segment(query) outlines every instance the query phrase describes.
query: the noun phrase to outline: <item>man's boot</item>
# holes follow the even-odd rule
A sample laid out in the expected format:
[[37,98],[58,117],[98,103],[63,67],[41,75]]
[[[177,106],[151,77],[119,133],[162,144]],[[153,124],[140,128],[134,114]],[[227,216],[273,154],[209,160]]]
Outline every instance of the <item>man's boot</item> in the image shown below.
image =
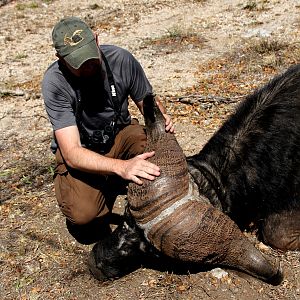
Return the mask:
[[73,223],[66,218],[66,225],[69,232],[79,243],[87,245],[95,243],[106,238],[106,237],[111,235],[112,231],[109,224],[121,224],[122,217],[116,214],[111,214],[107,217],[97,218],[86,224],[82,225],[78,225]]

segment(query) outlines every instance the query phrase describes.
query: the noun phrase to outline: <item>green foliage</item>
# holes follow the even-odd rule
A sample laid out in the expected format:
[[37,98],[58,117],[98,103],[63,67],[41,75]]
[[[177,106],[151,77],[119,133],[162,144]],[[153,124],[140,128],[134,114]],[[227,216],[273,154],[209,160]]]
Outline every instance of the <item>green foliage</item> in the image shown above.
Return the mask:
[[176,25],[168,29],[166,35],[164,35],[160,38],[157,38],[157,40],[161,39],[162,40],[170,39],[171,40],[178,40],[187,39],[187,40],[191,38],[199,36],[198,35],[198,34],[194,32],[192,28],[187,28],[181,27],[178,25]]
[[269,0],[262,0],[258,1],[254,0],[249,0],[243,7],[243,9],[251,11],[260,11],[265,10],[267,9],[266,4],[270,3],[269,2]]
[[17,10],[22,11],[29,8],[30,9],[34,9],[39,7],[39,4],[36,2],[31,2],[29,3],[17,3],[16,8]]
[[26,176],[24,174],[20,180],[20,184],[23,185],[30,185],[32,184],[32,180],[31,180],[30,176]]
[[49,169],[49,173],[52,177],[54,174],[54,167],[53,166],[49,166],[49,167],[48,171]]
[[28,57],[28,55],[24,53],[17,53],[16,57],[15,55],[15,60],[20,60]]
[[0,172],[0,179],[4,179],[4,177],[8,177],[9,176],[15,172],[15,169],[6,169],[1,171]]
[[167,35],[171,38],[176,38],[180,37],[184,35],[181,28],[179,26],[175,26],[167,30]]
[[248,10],[255,10],[257,8],[257,4],[256,1],[248,1],[244,7],[243,8],[243,9]]
[[92,10],[95,10],[100,9],[103,7],[96,3],[93,4],[92,4],[88,7]]

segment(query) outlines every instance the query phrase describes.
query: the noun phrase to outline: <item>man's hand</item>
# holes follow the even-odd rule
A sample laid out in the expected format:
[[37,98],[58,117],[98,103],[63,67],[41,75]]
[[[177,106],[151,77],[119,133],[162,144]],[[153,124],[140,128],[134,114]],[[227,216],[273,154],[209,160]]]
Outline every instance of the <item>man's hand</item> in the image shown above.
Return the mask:
[[166,132],[175,133],[175,128],[171,118],[168,114],[163,114],[164,118],[165,118],[166,122],[165,121],[166,129],[165,127]]
[[[175,128],[170,116],[167,114],[165,109],[158,97],[155,97],[155,100],[166,121],[165,123],[166,129],[165,127],[166,132],[175,133]],[[142,101],[138,101],[136,104],[142,114],[144,114],[143,109],[143,99]]]
[[175,133],[175,128],[171,118],[170,115],[167,114],[166,111],[165,107],[163,106],[159,98],[157,97],[156,96],[155,100],[158,106],[164,117],[166,122],[165,123],[166,129],[165,127],[166,132]]
[[123,164],[121,173],[119,175],[123,178],[127,180],[130,180],[140,185],[144,184],[140,178],[144,178],[149,180],[153,180],[158,176],[160,175],[160,168],[154,164],[146,160],[146,159],[151,157],[155,154],[154,150],[153,152],[147,152],[139,155],[133,158],[128,160],[122,161],[122,165]]

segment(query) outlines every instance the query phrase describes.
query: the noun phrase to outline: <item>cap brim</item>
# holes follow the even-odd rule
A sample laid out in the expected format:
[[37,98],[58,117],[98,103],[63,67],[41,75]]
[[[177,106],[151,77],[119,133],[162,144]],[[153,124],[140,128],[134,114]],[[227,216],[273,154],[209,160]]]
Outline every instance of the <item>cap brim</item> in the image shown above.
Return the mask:
[[75,69],[78,69],[85,62],[90,59],[99,59],[99,50],[95,40],[92,40],[92,41],[78,49],[75,50],[71,53],[64,57],[65,61],[69,64]]

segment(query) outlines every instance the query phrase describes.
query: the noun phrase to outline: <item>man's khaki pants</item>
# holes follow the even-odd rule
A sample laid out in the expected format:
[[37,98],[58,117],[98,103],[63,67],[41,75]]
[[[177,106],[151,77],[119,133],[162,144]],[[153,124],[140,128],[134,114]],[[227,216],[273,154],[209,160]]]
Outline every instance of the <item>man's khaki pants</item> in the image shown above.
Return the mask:
[[[88,224],[92,222],[96,219],[100,220],[109,217],[115,200],[117,195],[125,192],[127,183],[126,181],[117,176],[107,176],[83,172],[70,168],[66,165],[59,149],[57,149],[56,156],[57,165],[54,174],[54,178],[55,192],[59,207],[67,219],[67,224],[82,225]],[[136,122],[132,122],[132,124],[125,127],[116,136],[115,141],[111,149],[105,156],[124,160],[132,158],[144,152],[146,144],[146,136],[143,127]]]

